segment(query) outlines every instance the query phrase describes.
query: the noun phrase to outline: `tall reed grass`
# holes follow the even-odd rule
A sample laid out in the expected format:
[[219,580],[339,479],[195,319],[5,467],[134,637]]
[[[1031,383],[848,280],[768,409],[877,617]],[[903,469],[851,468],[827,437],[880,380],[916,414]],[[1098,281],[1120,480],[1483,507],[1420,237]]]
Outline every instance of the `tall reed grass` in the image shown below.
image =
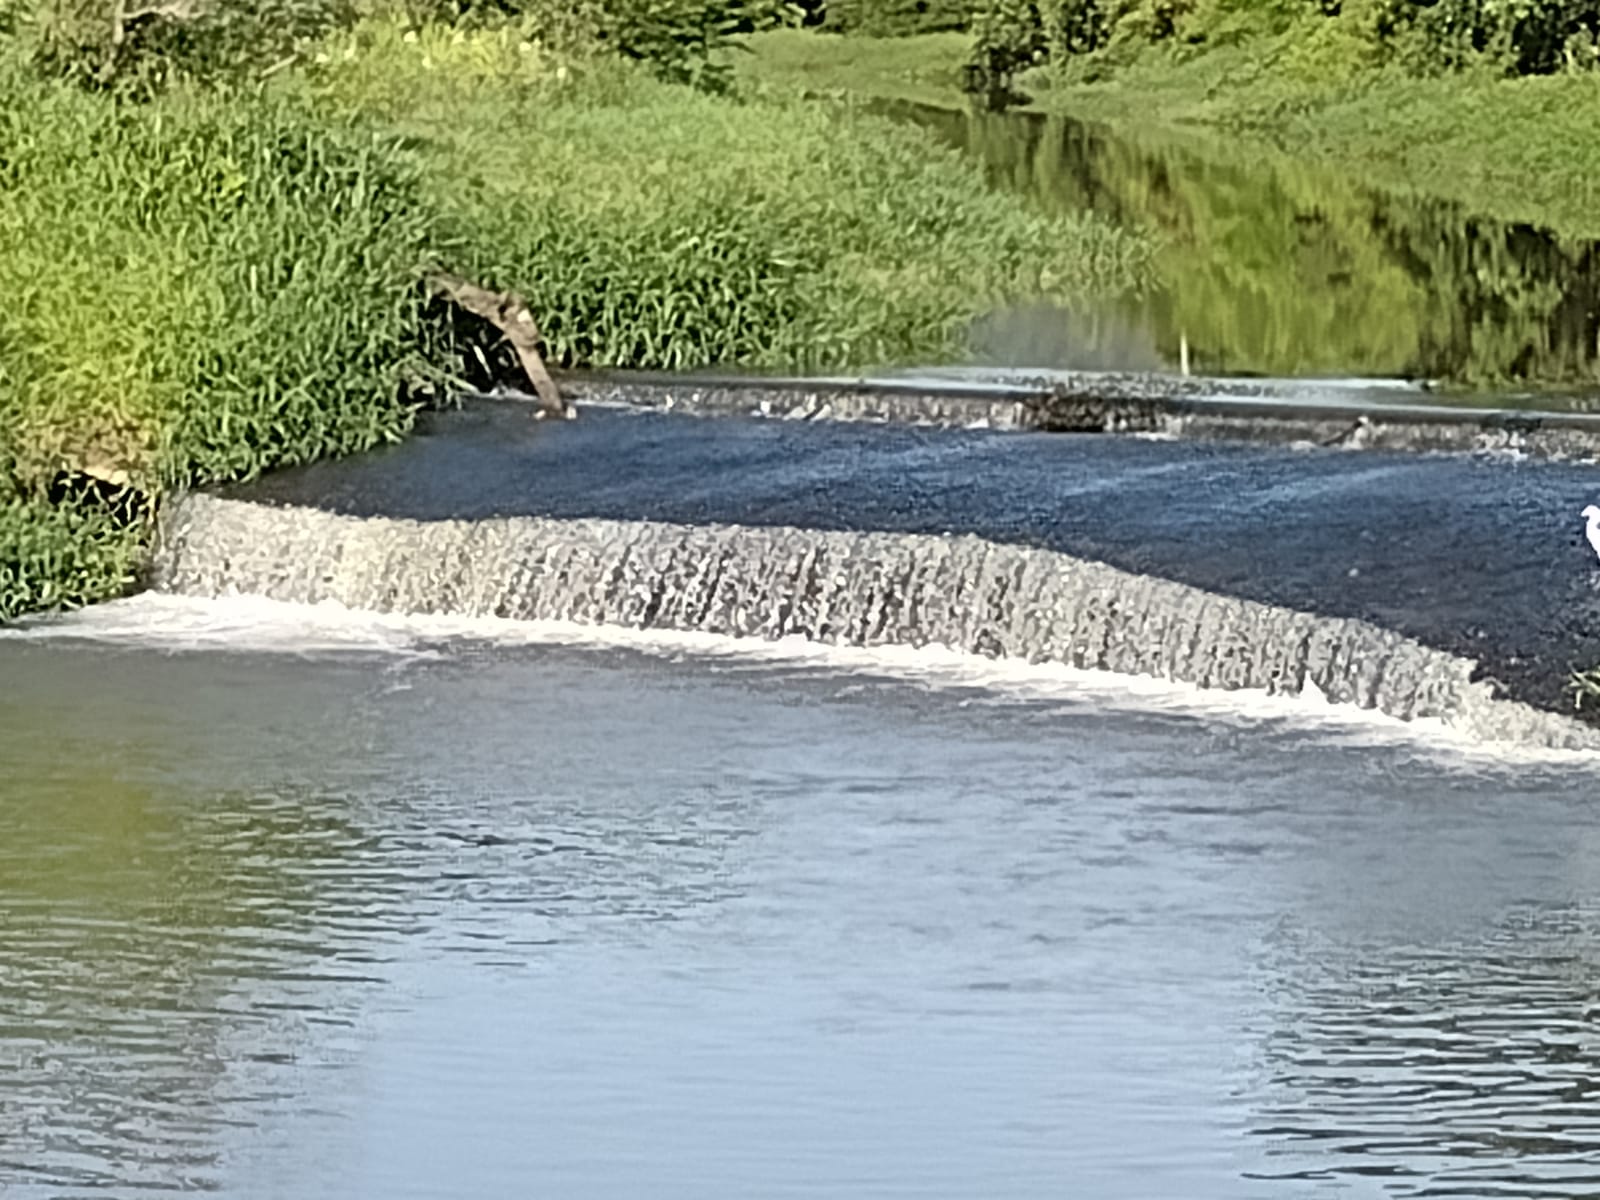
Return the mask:
[[0,437],[10,440],[12,469],[22,486],[38,486],[65,471],[121,476],[143,487],[250,476],[270,467],[363,448],[401,436],[409,424],[402,386],[434,376],[423,355],[421,267],[437,241],[417,169],[392,139],[308,107],[292,96],[176,91],[144,106],[125,106],[58,85],[29,82],[13,74],[0,85]]
[[0,620],[24,610],[77,604],[120,591],[129,582],[140,529],[87,499],[73,482],[97,478],[153,495],[173,485],[247,477],[275,466],[364,448],[402,436],[412,420],[405,389],[438,378],[426,355],[419,272],[438,241],[415,163],[388,137],[284,95],[178,90],[136,107],[31,78],[13,65],[0,64]]
[[1144,244],[1092,219],[1049,219],[986,187],[978,170],[924,136],[855,108],[719,98],[667,84],[610,57],[556,58],[516,23],[469,30],[373,20],[324,42],[306,66],[277,74],[265,87],[202,88],[181,81],[138,104],[33,77],[0,44],[0,620],[26,609],[86,602],[127,586],[140,531],[86,500],[82,480],[103,480],[155,496],[175,486],[245,478],[277,466],[362,450],[406,434],[418,396],[440,393],[459,364],[458,325],[426,298],[425,272],[435,266],[526,295],[561,366],[821,368],[958,355],[968,321],[992,305],[1025,296],[1065,297],[1129,286],[1143,269]]
[[1146,268],[1146,243],[1093,217],[1042,217],[1015,197],[989,190],[980,169],[924,134],[857,107],[759,99],[732,102],[664,84],[603,59],[573,71],[541,59],[538,49],[506,50],[506,67],[486,74],[484,47],[470,35],[425,36],[373,23],[331,48],[314,86],[337,111],[360,111],[407,135],[426,159],[429,199],[463,247],[462,273],[523,292],[538,315],[555,360],[565,366],[830,369],[878,363],[948,359],[962,352],[968,322],[997,304],[1024,297],[1068,298],[1133,286]]

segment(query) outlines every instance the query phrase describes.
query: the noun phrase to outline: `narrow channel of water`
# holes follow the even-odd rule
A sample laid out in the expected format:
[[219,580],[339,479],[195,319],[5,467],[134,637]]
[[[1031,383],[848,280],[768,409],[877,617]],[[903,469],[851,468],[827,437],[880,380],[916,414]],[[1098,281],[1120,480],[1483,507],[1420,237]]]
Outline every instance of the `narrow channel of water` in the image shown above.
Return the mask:
[[0,643],[0,1191],[22,1198],[207,1190],[226,1196],[1119,1197],[1600,1195],[1600,1128],[1592,1063],[1600,1049],[1600,856],[1586,764],[1439,755],[1392,727],[1163,704],[1115,682],[979,683],[818,657],[786,664],[685,648],[516,641],[402,621],[147,597]]
[[1374,190],[1333,171],[1215,139],[1135,134],[1056,116],[962,112],[902,104],[890,108],[981,160],[995,183],[1022,191],[1051,212],[1098,211],[1119,224],[1151,229],[1161,237],[1160,287],[1147,296],[1079,313],[1040,306],[997,313],[978,329],[977,349],[984,360],[1006,366],[1177,370],[1228,375],[1405,377],[1508,386],[1535,384],[1592,390],[1600,380],[1600,257],[1594,242],[1564,237],[1536,226],[1487,220],[1439,198]]

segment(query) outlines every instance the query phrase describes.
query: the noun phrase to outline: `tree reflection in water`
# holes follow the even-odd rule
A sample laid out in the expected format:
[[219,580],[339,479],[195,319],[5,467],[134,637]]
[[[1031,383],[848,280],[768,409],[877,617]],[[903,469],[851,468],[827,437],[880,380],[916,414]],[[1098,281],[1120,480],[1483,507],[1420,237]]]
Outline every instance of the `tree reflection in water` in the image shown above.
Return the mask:
[[1379,191],[1329,169],[1218,140],[1115,132],[1058,115],[964,112],[896,104],[890,111],[930,127],[951,144],[981,158],[993,181],[1024,192],[1049,211],[1092,210],[1160,235],[1159,286],[1149,294],[1120,301],[1113,313],[1062,325],[1052,346],[1036,309],[1015,320],[990,320],[979,332],[979,350],[990,360],[1030,366],[1145,366],[1143,354],[1125,358],[1116,343],[1152,342],[1161,360],[1176,367],[1186,341],[1193,370],[1220,375],[1418,377],[1479,386],[1540,385],[1581,388],[1600,382],[1600,267],[1595,244],[1535,227],[1478,218],[1447,201],[1425,195]]

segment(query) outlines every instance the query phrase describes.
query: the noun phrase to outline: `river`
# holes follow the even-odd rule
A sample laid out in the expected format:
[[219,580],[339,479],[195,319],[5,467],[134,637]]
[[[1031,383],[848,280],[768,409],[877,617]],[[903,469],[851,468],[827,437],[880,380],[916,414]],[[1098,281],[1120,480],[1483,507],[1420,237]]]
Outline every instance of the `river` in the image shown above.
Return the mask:
[[[888,111],[921,124],[982,162],[993,184],[1022,192],[1047,212],[1096,212],[1119,224],[1156,234],[1158,284],[1141,295],[1077,309],[1030,305],[999,311],[979,325],[974,348],[986,363],[1009,366],[1191,371],[1218,375],[1398,377],[1512,389],[1528,386],[1591,394],[1600,379],[1600,245],[1532,225],[1499,221],[1425,193],[1382,190],[1334,170],[1225,137],[1112,128],[1057,115],[967,112],[894,104]],[[1568,402],[1590,408],[1593,397]]]
[[201,1190],[231,1197],[841,1197],[1599,1196],[1600,850],[1586,761],[1485,756],[1392,724],[1284,702],[1217,703],[1149,684],[934,655],[805,650],[733,655],[725,641],[493,622],[433,623],[248,601],[146,597],[0,638],[0,1192],[20,1200]]

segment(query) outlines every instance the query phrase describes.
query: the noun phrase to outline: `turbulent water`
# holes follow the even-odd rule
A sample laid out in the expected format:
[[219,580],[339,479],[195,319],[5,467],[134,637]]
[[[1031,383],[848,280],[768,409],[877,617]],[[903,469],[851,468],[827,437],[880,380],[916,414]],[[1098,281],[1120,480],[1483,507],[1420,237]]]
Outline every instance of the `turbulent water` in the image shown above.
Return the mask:
[[726,640],[470,621],[421,621],[263,603],[148,597],[0,639],[0,1193],[21,1198],[205,1190],[228,1196],[1314,1196],[1600,1196],[1600,1136],[1591,1066],[1600,1047],[1600,893],[1588,758],[1503,759],[1416,741],[1405,726],[1272,699],[1223,710],[1192,693],[924,651],[840,651],[783,643],[751,657]]
[[404,520],[348,517],[301,507],[279,507],[196,495],[169,519],[155,577],[163,589],[203,597],[240,593],[302,603],[332,602],[374,612],[563,621],[618,628],[700,632],[765,640],[792,637],[853,647],[941,647],[972,655],[1142,675],[1221,689],[1317,695],[1407,719],[1440,718],[1469,736],[1564,748],[1593,745],[1593,732],[1567,719],[1495,698],[1489,684],[1473,680],[1474,663],[1363,621],[1325,617],[1221,595],[1040,548],[997,543],[977,537],[584,519]]

